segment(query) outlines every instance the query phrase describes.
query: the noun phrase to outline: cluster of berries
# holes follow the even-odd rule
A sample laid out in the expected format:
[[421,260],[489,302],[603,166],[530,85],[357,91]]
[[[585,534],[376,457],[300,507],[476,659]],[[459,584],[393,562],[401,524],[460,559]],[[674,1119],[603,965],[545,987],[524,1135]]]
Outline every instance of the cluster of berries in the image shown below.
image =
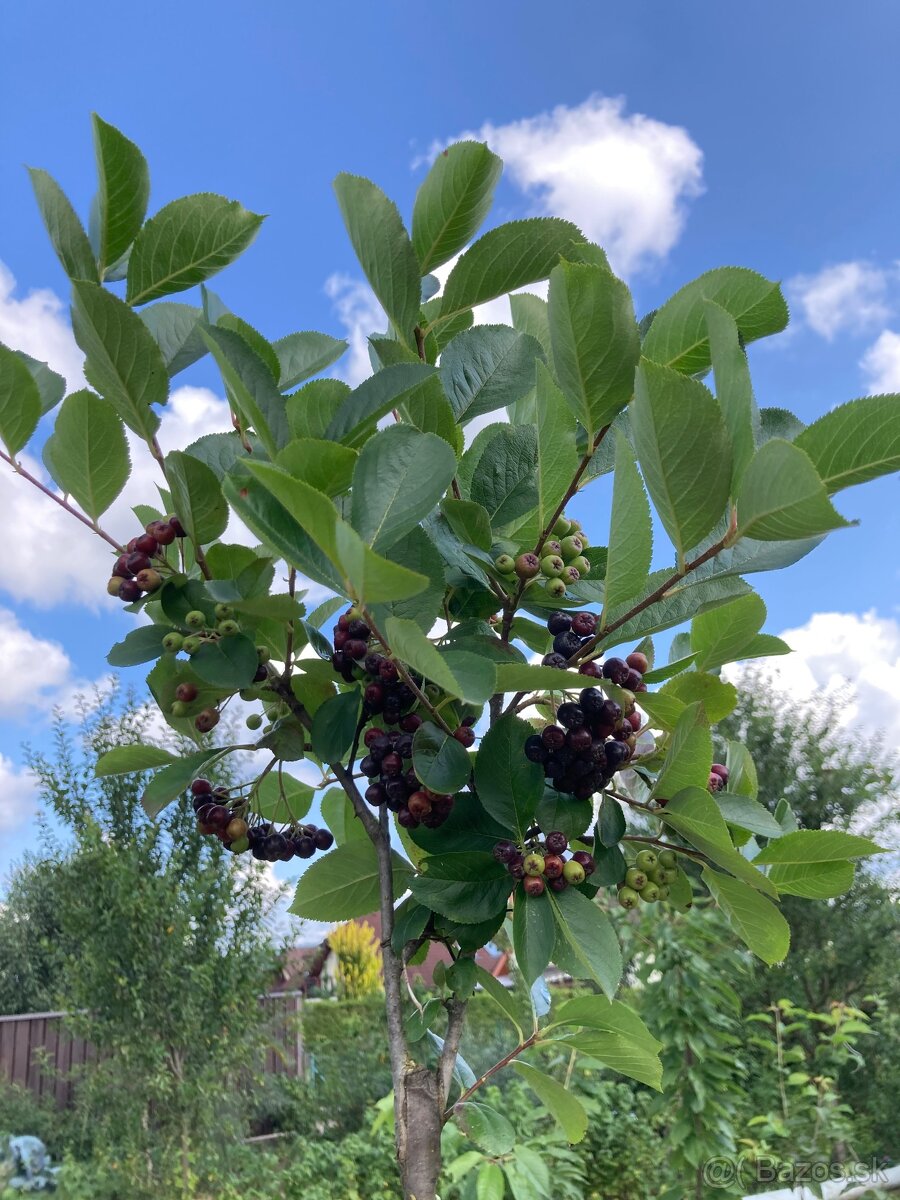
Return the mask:
[[400,720],[401,730],[387,730],[374,726],[367,729],[363,739],[368,753],[360,762],[360,770],[370,780],[364,796],[373,807],[384,807],[397,814],[398,823],[407,828],[414,828],[421,824],[429,828],[437,828],[445,822],[453,807],[454,796],[435,793],[423,787],[412,767],[413,732],[422,721],[416,714],[409,714]]
[[[412,733],[421,723],[421,719],[409,713],[416,703],[416,697],[412,689],[401,679],[396,662],[372,648],[372,633],[365,621],[352,609],[339,618],[333,634],[334,653],[332,657],[333,669],[348,683],[360,678],[369,680],[364,689],[364,704],[367,715],[380,715],[387,725],[400,725],[404,732]],[[418,686],[423,681],[413,676]]]
[[727,766],[713,762],[708,779],[708,790],[713,794],[721,791],[726,787],[729,777],[729,772]]
[[539,896],[548,888],[559,893],[570,886],[577,886],[596,870],[594,858],[585,851],[575,851],[567,861],[563,856],[568,848],[568,840],[561,831],[550,831],[542,841],[535,840],[525,848],[521,848],[511,841],[498,841],[493,849],[494,858],[505,866],[513,878],[520,881],[526,894],[530,896]]
[[326,829],[307,824],[294,823],[281,829],[247,811],[247,801],[233,801],[227,788],[214,785],[206,778],[197,778],[190,784],[190,791],[200,833],[217,837],[233,853],[240,854],[249,850],[254,859],[265,861],[290,861],[293,857],[310,858],[318,851],[329,850],[334,843],[334,836]]
[[559,599],[565,595],[567,588],[589,572],[591,564],[584,554],[589,540],[581,528],[580,522],[562,515],[553,526],[550,537],[542,545],[539,553],[524,551],[516,557],[507,553],[501,554],[494,562],[495,568],[509,585],[514,585],[517,580],[526,585],[542,582],[545,591],[552,598]]
[[677,856],[673,850],[663,849],[658,854],[650,849],[639,851],[636,856],[634,866],[628,869],[623,882],[618,889],[617,898],[621,907],[628,909],[636,907],[641,900],[651,903],[668,900],[670,892],[670,887],[677,879]]
[[138,600],[143,593],[157,591],[163,580],[158,567],[167,568],[164,548],[186,533],[177,517],[171,516],[164,520],[158,520],[148,523],[143,534],[130,540],[126,545],[125,552],[117,558],[107,589],[108,593],[128,603]]

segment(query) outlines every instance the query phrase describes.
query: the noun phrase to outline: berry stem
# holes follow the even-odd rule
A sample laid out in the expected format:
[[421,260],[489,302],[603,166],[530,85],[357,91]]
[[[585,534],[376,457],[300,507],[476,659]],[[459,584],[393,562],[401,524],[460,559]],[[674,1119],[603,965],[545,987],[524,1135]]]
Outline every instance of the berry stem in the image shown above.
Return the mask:
[[658,846],[663,849],[671,850],[677,854],[682,854],[704,863],[710,863],[709,857],[699,852],[667,842],[663,839],[646,836],[630,835],[622,838],[622,841],[648,844]]
[[[288,630],[286,640],[284,679],[290,680],[293,652],[294,628],[294,622],[292,618],[288,623]],[[296,568],[290,567],[288,577],[288,592],[292,600],[295,596],[296,584]]]
[[[545,543],[550,536],[553,527],[562,515],[566,506],[575,494],[586,470],[609,429],[609,425],[605,425],[596,435],[588,451],[582,458],[566,491],[554,511],[546,522],[539,536],[533,551],[538,558]],[[525,589],[526,580],[520,579],[515,592],[508,599],[505,607],[501,632],[501,640],[508,644],[510,628]]]
[[[531,1035],[520,1042],[515,1048],[485,1071],[475,1082],[461,1094],[455,1104],[460,1104],[465,1102],[494,1075],[507,1066],[517,1057],[536,1043],[540,1036],[540,1031],[536,1030]],[[454,1114],[452,1106],[444,1112],[444,1123]]]
[[658,815],[658,811],[650,806],[632,799],[622,794],[611,790],[607,790],[607,794],[615,799],[632,807],[640,810]]
[[567,665],[574,666],[590,656],[602,641],[637,615],[663,598],[668,591],[692,572],[714,557],[729,544],[733,532],[729,529],[728,533],[696,558],[677,570],[655,590],[637,603],[623,615],[604,627],[601,622],[601,627],[596,634],[579,649],[568,661]]
[[108,543],[118,553],[122,553],[124,548],[119,542],[106,532],[96,523],[73,507],[64,497],[57,494],[29,472],[17,461],[0,449],[0,458],[11,466],[15,472],[31,484]]

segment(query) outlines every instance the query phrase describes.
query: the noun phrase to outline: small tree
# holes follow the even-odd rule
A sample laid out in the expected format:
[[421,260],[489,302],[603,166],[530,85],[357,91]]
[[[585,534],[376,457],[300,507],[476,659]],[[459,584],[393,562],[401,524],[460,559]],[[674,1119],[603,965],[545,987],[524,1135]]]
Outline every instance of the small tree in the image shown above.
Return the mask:
[[[68,1012],[67,1024],[99,1052],[76,1085],[77,1127],[86,1131],[83,1143],[101,1165],[119,1161],[112,1178],[129,1179],[128,1195],[191,1194],[191,1175],[215,1163],[223,1129],[244,1127],[238,1099],[230,1102],[223,1080],[237,1084],[260,1070],[268,1037],[258,997],[272,977],[275,955],[265,922],[271,901],[255,867],[231,857],[220,843],[201,836],[190,813],[173,806],[157,821],[148,820],[140,801],[146,775],[93,776],[97,758],[151,737],[152,712],[110,697],[87,715],[77,742],[60,716],[53,755],[30,754],[43,804],[56,821],[43,827],[43,856],[20,869],[11,897],[32,897],[26,926],[52,906],[53,920],[45,925],[45,997]],[[14,961],[0,960],[0,988],[7,985],[5,974]],[[0,928],[21,920],[6,907]]]
[[[321,374],[346,347],[323,333],[294,333],[270,342],[202,285],[251,243],[263,218],[209,193],[174,200],[146,222],[149,176],[141,151],[99,117],[93,120],[100,183],[89,237],[54,179],[32,171],[38,203],[73,290],[73,326],[91,387],[64,400],[43,456],[63,494],[42,490],[111,546],[110,592],[149,620],[111,650],[111,663],[154,662],[147,682],[165,720],[199,747],[183,757],[141,743],[101,759],[101,774],[154,769],[143,803],[152,816],[190,790],[202,829],[238,852],[276,860],[336,846],[302,876],[293,907],[297,915],[337,922],[379,909],[398,1151],[406,1196],[434,1200],[443,1124],[453,1116],[487,1144],[497,1115],[474,1099],[484,1080],[514,1060],[575,1141],[586,1114],[536,1066],[545,1045],[565,1046],[659,1087],[659,1044],[633,1012],[615,998],[623,959],[597,892],[621,884],[619,902],[691,902],[680,860],[702,864],[702,881],[754,951],[770,963],[787,954],[789,930],[775,903],[782,892],[816,895],[846,860],[878,852],[873,842],[836,831],[792,831],[759,803],[751,755],[737,742],[713,773],[711,723],[729,712],[735,694],[716,674],[725,663],[789,650],[762,630],[766,609],[741,576],[790,565],[847,522],[833,507],[830,494],[900,466],[900,406],[895,395],[852,401],[807,427],[785,411],[756,409],[744,346],[784,328],[789,315],[778,285],[744,268],[708,271],[638,324],[627,287],[572,223],[550,217],[508,223],[479,236],[502,165],[486,146],[466,141],[442,151],[418,191],[408,233],[395,205],[369,180],[341,174],[334,185],[348,234],[388,324],[369,339],[374,374],[355,389]],[[528,985],[551,960],[598,989],[547,1017],[540,1006],[502,1060],[476,1080],[457,1056],[468,996],[479,981],[503,1008],[505,995],[474,963],[474,952],[504,922],[512,899],[513,948]],[[171,376],[209,352],[221,371],[234,425],[164,454],[156,435]],[[35,485],[16,457],[64,389],[47,367],[5,349],[0,356],[0,431],[8,464]],[[273,755],[260,777],[240,791],[215,795],[201,773],[238,745],[212,752],[201,740],[236,695],[264,705],[264,727],[252,745]],[[405,1024],[405,964],[430,939],[449,945],[455,960],[443,977],[440,1032],[410,1044]],[[129,475],[125,427],[159,466],[163,507],[138,506],[135,537],[124,547],[98,523]],[[608,473],[613,484],[606,545],[565,514],[574,496]],[[330,832],[302,824],[311,796],[281,770],[305,755],[339,788],[323,801]],[[549,278],[549,298],[512,294],[512,325],[473,326],[473,308]],[[652,503],[674,550],[672,566],[651,572]],[[686,623],[669,664],[655,663],[652,633]],[[222,541],[231,510],[260,541],[255,549]],[[306,576],[335,595],[308,613],[298,582]],[[465,445],[465,425],[492,412],[499,418]],[[166,299],[201,284],[200,306]],[[273,587],[279,561],[287,563],[287,587]]]

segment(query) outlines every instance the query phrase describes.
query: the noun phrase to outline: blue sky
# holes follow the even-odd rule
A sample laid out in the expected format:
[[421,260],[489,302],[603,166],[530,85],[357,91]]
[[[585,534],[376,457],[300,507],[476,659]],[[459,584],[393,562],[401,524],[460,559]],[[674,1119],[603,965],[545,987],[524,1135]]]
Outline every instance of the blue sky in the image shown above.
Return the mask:
[[[794,316],[790,333],[751,352],[759,403],[789,407],[807,420],[852,396],[900,389],[900,275],[896,217],[900,178],[900,82],[895,61],[900,15],[894,3],[758,3],[741,15],[722,4],[471,2],[414,10],[398,4],[218,4],[79,5],[34,1],[4,8],[4,63],[0,84],[0,339],[49,360],[77,386],[79,358],[66,332],[66,283],[40,226],[23,163],[50,169],[85,216],[94,185],[88,114],[94,109],[138,142],[151,163],[151,212],[176,196],[202,190],[222,192],[269,216],[254,247],[212,285],[232,307],[271,338],[307,327],[356,338],[355,373],[372,309],[341,225],[330,182],[339,169],[370,175],[408,212],[430,147],[466,131],[487,138],[509,164],[493,221],[554,210],[575,220],[608,249],[643,313],[706,268],[738,263],[785,281]],[[0,508],[8,520],[0,580],[0,868],[31,842],[29,786],[21,771],[21,742],[45,739],[49,708],[104,673],[107,646],[130,622],[102,597],[102,552],[68,529],[44,499],[5,475],[0,478]],[[798,654],[781,672],[787,684],[809,693],[845,674],[857,684],[865,727],[900,733],[900,629],[898,618],[900,515],[896,478],[843,494],[837,506],[862,527],[841,532],[787,574],[754,578],[769,607],[769,631],[788,631]],[[221,388],[208,364],[197,366],[167,417],[170,442],[215,428],[222,418]]]

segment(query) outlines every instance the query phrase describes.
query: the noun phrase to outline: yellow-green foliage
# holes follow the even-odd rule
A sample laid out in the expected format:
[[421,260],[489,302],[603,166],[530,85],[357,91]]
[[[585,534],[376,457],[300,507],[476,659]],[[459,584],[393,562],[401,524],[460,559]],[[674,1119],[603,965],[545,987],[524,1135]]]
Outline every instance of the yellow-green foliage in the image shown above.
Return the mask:
[[381,992],[381,956],[375,933],[369,925],[350,922],[339,927],[329,935],[328,942],[338,959],[338,983],[341,995],[347,999],[355,1000]]

